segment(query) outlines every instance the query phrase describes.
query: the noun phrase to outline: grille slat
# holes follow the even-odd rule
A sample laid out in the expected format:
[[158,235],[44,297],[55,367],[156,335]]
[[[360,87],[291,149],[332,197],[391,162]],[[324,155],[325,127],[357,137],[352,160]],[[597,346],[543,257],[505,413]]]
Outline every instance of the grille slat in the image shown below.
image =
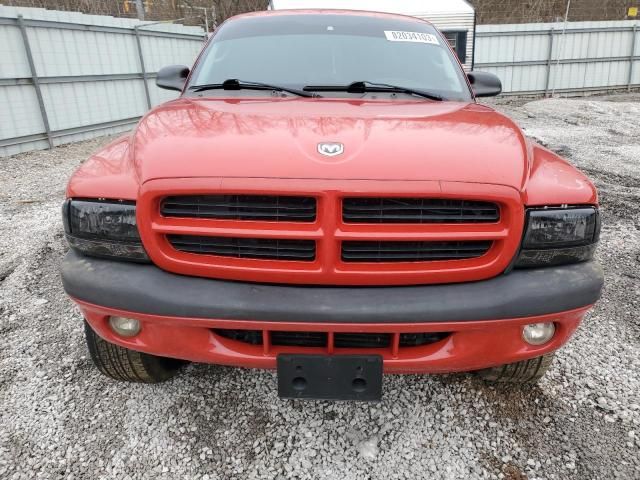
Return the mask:
[[[169,199],[165,200],[165,207],[168,208],[187,208],[186,209],[198,207],[207,208],[227,208],[231,206],[235,209],[241,210],[264,209],[268,209],[269,210],[274,208],[274,203],[253,203],[249,202],[245,203],[232,202],[232,203],[227,202],[219,203],[205,201],[199,202],[183,201],[179,202],[172,201],[170,196]],[[303,206],[305,205],[294,205],[278,204],[276,199],[275,207],[281,210],[290,210],[313,211],[314,209],[313,205]],[[274,197],[277,199],[281,197]]]
[[390,346],[391,340],[391,334],[385,333],[378,334],[372,333],[335,333],[334,338],[334,343],[336,348],[385,348]]
[[283,220],[285,217],[289,221],[306,218],[308,214],[299,213],[295,212],[286,214],[286,215],[281,212],[277,218],[270,212],[260,212],[256,211],[240,212],[218,212],[214,213],[206,212],[196,215],[192,215],[190,211],[186,209],[175,209],[165,208],[163,214],[167,216],[189,218],[205,218],[239,220],[262,220],[266,221],[279,220]]
[[383,251],[390,253],[405,253],[409,250],[414,250],[426,253],[449,253],[485,250],[484,244],[478,245],[474,242],[448,242],[442,245],[437,242],[353,242],[349,247],[350,252],[358,252],[367,253]]
[[[429,218],[430,222],[419,222],[413,221],[416,219],[416,215],[393,215],[385,214],[383,220],[385,221],[370,222],[371,215],[367,214],[352,214],[349,221],[354,222],[361,220],[358,223],[451,223],[451,216],[447,215],[438,215],[430,214]],[[466,222],[471,223],[477,223],[477,216],[467,215],[457,216],[455,219],[457,223],[462,223]]]
[[275,331],[271,331],[271,344],[278,346],[296,346],[303,345],[309,347],[322,347],[326,346],[328,336],[326,332],[297,332]]
[[290,196],[239,195],[202,195],[198,196],[170,196],[165,198],[161,205],[161,214],[166,217],[201,218],[233,220],[313,222],[316,218],[316,199],[312,197]]
[[342,243],[342,250],[341,257],[344,262],[408,262],[467,259],[476,258],[485,254],[492,245],[492,241],[467,241],[433,242],[429,241],[413,242],[391,241],[347,241]]
[[263,239],[227,237],[216,237],[181,235],[167,235],[168,240],[175,249],[183,252],[214,255],[239,258],[308,261],[315,261],[316,249],[315,240]]
[[403,223],[414,224],[437,223],[493,223],[499,221],[499,208],[496,204],[487,202],[447,199],[409,198],[376,198],[361,197],[357,198],[344,198],[343,203],[343,222],[348,223]]

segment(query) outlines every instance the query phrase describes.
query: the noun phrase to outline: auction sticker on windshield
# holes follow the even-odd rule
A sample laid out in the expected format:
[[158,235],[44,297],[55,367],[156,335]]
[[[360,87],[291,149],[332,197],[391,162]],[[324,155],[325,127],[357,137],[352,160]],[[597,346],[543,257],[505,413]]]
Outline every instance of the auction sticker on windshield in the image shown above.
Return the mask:
[[438,40],[436,36],[431,34],[419,32],[395,31],[384,31],[387,40],[392,41],[409,42],[424,43],[436,45],[440,45]]

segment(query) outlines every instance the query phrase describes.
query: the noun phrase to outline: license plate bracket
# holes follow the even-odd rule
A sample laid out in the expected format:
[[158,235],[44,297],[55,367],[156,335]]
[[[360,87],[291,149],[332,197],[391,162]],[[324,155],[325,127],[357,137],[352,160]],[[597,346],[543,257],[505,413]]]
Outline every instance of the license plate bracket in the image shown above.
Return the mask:
[[382,399],[382,385],[383,361],[381,355],[331,355],[309,354],[279,354],[277,360],[278,394],[281,398],[325,400],[378,401]]

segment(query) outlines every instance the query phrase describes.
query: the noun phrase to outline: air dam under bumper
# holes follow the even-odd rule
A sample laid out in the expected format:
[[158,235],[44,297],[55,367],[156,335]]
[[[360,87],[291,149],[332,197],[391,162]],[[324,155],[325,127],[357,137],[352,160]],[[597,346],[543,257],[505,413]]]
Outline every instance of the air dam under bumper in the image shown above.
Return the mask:
[[[440,285],[396,287],[315,287],[254,284],[181,276],[163,271],[154,266],[90,258],[71,251],[63,261],[62,276],[65,290],[79,305],[94,330],[108,341],[140,351],[194,361],[261,368],[274,368],[276,356],[283,352],[348,354],[376,352],[383,355],[385,371],[394,373],[425,372],[433,373],[471,370],[533,357],[556,349],[566,342],[591,306],[599,298],[604,279],[601,268],[594,262],[551,268],[513,271],[509,274],[480,282]],[[336,348],[331,342],[325,347],[288,347],[269,344],[269,334],[273,331],[327,332],[331,339],[336,332],[360,332],[391,333],[395,340],[401,333],[450,332],[445,339],[428,345],[398,348],[395,341],[386,349]],[[522,341],[522,324],[555,321],[557,330],[554,340],[538,348]],[[108,328],[108,318],[111,314],[139,319],[143,326],[140,335],[127,339],[117,336]],[[212,332],[213,328],[261,330],[264,334],[263,345],[253,345],[222,337]]]

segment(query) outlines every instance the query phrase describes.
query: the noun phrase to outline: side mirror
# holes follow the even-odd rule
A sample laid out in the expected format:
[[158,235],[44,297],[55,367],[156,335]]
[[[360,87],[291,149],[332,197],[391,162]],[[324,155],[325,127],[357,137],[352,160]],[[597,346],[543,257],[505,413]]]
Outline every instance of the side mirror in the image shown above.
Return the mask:
[[172,65],[161,68],[158,72],[156,79],[156,85],[161,88],[171,90],[182,91],[190,71],[188,67],[181,65]]
[[494,74],[488,72],[476,71],[472,71],[466,74],[476,97],[487,97],[499,95],[502,91],[502,87],[501,80]]

